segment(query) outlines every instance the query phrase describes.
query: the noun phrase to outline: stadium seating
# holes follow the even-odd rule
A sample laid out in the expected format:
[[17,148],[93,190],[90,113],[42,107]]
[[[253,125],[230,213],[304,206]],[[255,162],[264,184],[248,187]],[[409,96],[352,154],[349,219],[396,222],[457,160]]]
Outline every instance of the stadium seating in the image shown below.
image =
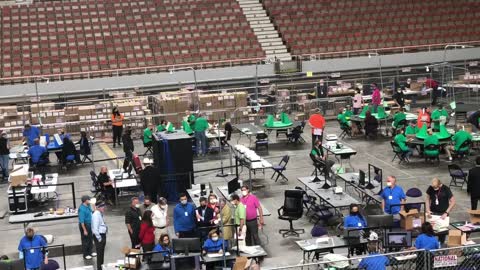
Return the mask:
[[367,1],[349,0],[336,1],[318,0],[263,0],[263,4],[277,29],[281,35],[292,55],[297,55],[356,50],[447,43],[478,40],[480,36],[480,21],[478,17],[480,13],[480,2],[475,0],[428,0],[424,1],[406,0],[371,0]]
[[0,77],[29,76],[107,70],[123,68],[139,68],[147,66],[230,60],[248,58],[265,57],[264,53],[236,0],[156,0],[152,1],[108,0],[104,1],[88,0],[84,1],[47,1],[24,5],[0,6],[0,61],[1,69]]

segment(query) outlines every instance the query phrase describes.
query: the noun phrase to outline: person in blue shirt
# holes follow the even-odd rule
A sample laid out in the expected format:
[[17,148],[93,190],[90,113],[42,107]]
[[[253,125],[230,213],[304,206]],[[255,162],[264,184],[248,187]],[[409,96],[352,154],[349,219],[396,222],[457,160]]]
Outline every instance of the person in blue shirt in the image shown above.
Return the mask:
[[42,264],[48,264],[48,258],[47,245],[46,241],[44,237],[40,235],[36,235],[34,228],[28,227],[25,234],[20,241],[18,248],[20,259],[25,259],[26,269],[29,270],[39,270]]
[[192,204],[188,203],[186,194],[181,193],[179,197],[180,199],[180,203],[178,203],[174,209],[173,217],[174,219],[174,228],[176,235],[180,238],[188,238],[197,236],[195,232],[196,227],[195,212],[195,208]]
[[40,136],[40,130],[36,127],[29,124],[27,124],[24,126],[23,135],[23,142],[27,142],[27,145],[30,146],[34,145],[34,140],[39,138]]
[[170,239],[168,234],[162,234],[158,240],[158,244],[154,247],[153,252],[159,252],[164,256],[168,256],[173,253],[172,252],[171,246]]
[[84,195],[81,199],[82,203],[78,209],[79,227],[80,232],[81,236],[81,240],[83,255],[84,259],[90,260],[92,257],[96,256],[96,253],[92,253],[93,243],[93,238],[91,225],[92,221],[92,210],[90,206],[90,198],[88,195]]
[[31,163],[34,164],[41,165],[45,165],[47,162],[48,164],[48,160],[49,159],[44,156],[48,153],[46,148],[43,146],[39,145],[39,140],[38,138],[34,140],[34,145],[29,148],[28,153],[31,159]]
[[382,255],[378,253],[377,242],[369,242],[367,247],[369,252],[369,255],[361,260],[358,266],[358,269],[373,270],[385,270],[389,264],[389,258],[384,255]]
[[367,227],[366,221],[359,211],[359,206],[356,204],[351,204],[350,207],[350,215],[344,218],[344,228],[363,228]]
[[[393,176],[387,176],[387,187],[385,187],[381,194],[382,199],[382,208],[386,214],[390,214],[395,215],[399,213],[403,206],[400,206],[400,204],[404,204],[406,200],[406,196],[402,188],[396,185],[396,178]],[[397,206],[391,206],[395,204]]]
[[433,227],[430,222],[424,222],[421,227],[421,232],[422,232],[417,238],[415,242],[415,248],[418,249],[424,249],[428,251],[438,249],[440,248],[440,244],[438,240],[434,234]]
[[[219,236],[216,230],[209,232],[209,235],[208,239],[204,242],[202,250],[202,254],[206,255],[209,253],[213,253],[224,254],[222,253],[228,250],[228,242],[226,242],[223,238],[219,238]],[[214,263],[206,263],[206,270],[215,269],[216,264],[217,265],[221,265],[221,263],[216,262],[218,263],[212,262]]]

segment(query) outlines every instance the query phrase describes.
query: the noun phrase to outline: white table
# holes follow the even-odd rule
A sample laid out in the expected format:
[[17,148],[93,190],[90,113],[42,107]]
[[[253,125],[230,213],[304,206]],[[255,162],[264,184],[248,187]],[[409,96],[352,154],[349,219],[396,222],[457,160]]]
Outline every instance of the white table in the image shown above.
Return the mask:
[[[129,175],[122,170],[124,169],[116,169],[114,170],[109,170],[108,172],[109,176],[113,183],[113,187],[115,190],[115,203],[117,204],[118,200],[118,196],[122,193],[122,189],[134,187],[138,187],[138,183],[136,178],[129,178]],[[117,189],[121,190],[119,195],[117,195]]]

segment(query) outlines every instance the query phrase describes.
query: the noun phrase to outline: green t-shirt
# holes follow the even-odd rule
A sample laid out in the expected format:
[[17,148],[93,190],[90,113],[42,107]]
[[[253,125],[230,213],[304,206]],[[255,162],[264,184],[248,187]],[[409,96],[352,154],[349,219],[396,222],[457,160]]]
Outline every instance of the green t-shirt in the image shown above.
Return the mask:
[[438,121],[443,115],[446,118],[448,118],[448,113],[445,109],[439,110],[438,109],[432,112],[431,118],[434,124],[434,129],[439,130],[440,128],[440,121]]
[[395,143],[397,144],[402,151],[408,151],[409,149],[409,148],[406,143],[407,143],[407,139],[405,135],[403,134],[397,134],[394,138]]
[[460,147],[464,142],[468,140],[472,140],[473,138],[471,134],[463,130],[458,130],[460,131],[456,132],[452,139],[455,143],[455,148],[454,146],[455,151],[464,151],[468,150],[468,147],[465,147],[460,149]]
[[408,135],[415,135],[419,130],[419,129],[416,125],[412,127],[412,125],[411,127],[410,125],[406,127],[405,134]]
[[314,147],[314,149],[313,147],[310,153],[315,156],[319,156],[323,157],[324,155],[323,149],[322,147],[318,148]]
[[354,113],[350,110],[346,110],[344,114],[345,117],[349,119],[353,114]]
[[393,118],[394,122],[394,127],[397,128],[398,128],[399,123],[403,120],[406,120],[406,114],[402,112],[399,112],[395,113],[395,114]]
[[193,130],[194,128],[194,124],[195,126],[196,119],[195,115],[191,114],[190,114],[187,119],[187,121],[192,129]]
[[235,209],[234,216],[235,223],[236,225],[240,225],[240,220],[243,219],[246,221],[246,209],[244,205],[240,202],[236,207]]
[[160,132],[162,132],[166,130],[166,126],[164,125],[158,125],[157,127],[157,131]]
[[196,119],[195,122],[193,130],[197,132],[202,132],[208,129],[208,122],[205,118],[201,117],[200,117]]
[[337,119],[340,123],[342,126],[346,126],[350,125],[348,123],[348,121],[343,113],[340,113],[337,117]]
[[429,145],[439,145],[439,141],[436,135],[430,135],[424,139],[425,154],[428,155],[432,156],[433,155],[438,155],[439,151],[437,150],[428,150],[425,148]]
[[152,130],[150,128],[146,128],[144,131],[143,136],[143,141],[145,144],[151,142],[152,140]]

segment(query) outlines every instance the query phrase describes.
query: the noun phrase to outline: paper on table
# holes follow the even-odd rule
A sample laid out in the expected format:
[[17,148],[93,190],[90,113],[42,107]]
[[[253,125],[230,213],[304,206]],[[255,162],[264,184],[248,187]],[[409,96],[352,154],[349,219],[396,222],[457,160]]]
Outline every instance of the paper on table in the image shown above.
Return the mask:
[[449,104],[452,110],[455,110],[456,108],[456,102],[454,101]]
[[[209,253],[208,252],[207,257],[213,258],[217,257],[221,257],[224,255],[220,253]],[[225,252],[225,256],[230,256],[231,254],[229,252]]]

